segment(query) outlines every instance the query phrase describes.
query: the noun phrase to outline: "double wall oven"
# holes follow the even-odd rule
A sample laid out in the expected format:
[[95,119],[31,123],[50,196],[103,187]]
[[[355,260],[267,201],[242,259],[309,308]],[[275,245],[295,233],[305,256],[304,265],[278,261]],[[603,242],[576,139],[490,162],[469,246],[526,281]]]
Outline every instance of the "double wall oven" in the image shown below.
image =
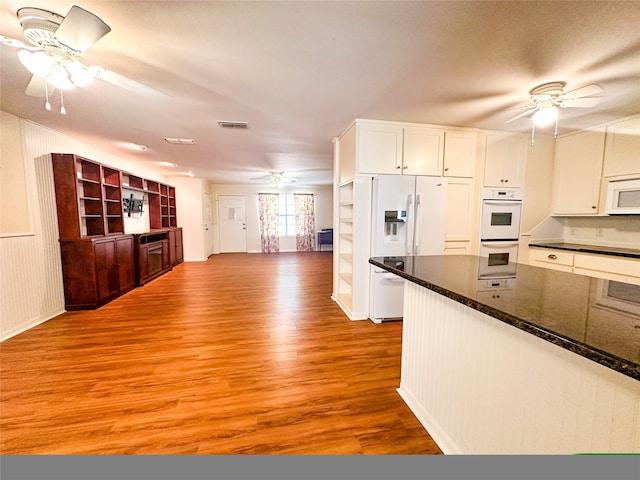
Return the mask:
[[481,240],[479,254],[482,259],[479,269],[479,279],[488,278],[506,278],[515,276],[518,251],[518,242],[522,202],[522,195],[520,189],[483,189],[481,228]]

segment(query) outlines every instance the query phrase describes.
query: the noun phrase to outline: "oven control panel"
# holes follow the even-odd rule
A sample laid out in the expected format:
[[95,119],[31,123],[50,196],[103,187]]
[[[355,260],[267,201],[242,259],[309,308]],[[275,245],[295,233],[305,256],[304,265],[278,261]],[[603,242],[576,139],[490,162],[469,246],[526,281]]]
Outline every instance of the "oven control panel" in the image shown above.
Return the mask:
[[483,199],[487,199],[498,200],[502,199],[507,200],[522,200],[522,194],[521,189],[499,189],[485,188],[483,191]]

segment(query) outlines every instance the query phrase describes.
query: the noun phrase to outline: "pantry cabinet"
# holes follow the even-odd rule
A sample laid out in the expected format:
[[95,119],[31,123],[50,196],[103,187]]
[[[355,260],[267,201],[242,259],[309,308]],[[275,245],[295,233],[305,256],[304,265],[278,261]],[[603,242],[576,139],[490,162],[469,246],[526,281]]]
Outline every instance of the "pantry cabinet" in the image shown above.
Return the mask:
[[514,188],[523,186],[526,156],[526,139],[521,135],[491,133],[484,136],[485,141],[484,150],[484,187],[490,187]]
[[553,190],[552,211],[553,215],[594,215],[598,213],[598,209],[603,159],[605,136],[604,130],[593,130],[561,137],[556,140],[553,176]]

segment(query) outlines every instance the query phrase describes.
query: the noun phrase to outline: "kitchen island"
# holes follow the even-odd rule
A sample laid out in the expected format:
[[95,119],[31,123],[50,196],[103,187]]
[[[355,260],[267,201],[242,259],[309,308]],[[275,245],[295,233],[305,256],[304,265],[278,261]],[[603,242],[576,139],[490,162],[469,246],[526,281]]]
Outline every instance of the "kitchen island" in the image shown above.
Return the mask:
[[508,278],[479,278],[479,257],[471,256],[373,257],[369,262],[406,279],[401,377],[399,393],[445,453],[486,454],[526,454],[619,453],[640,452],[640,287],[633,285],[518,264],[515,276]]

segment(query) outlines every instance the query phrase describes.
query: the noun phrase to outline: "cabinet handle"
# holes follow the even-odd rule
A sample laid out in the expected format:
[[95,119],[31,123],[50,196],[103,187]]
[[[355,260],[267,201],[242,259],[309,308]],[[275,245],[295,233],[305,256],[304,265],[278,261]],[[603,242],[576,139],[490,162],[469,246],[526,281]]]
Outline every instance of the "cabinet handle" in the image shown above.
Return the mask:
[[549,253],[548,258],[552,260],[556,260],[558,257],[554,254],[550,254]]
[[396,169],[401,169],[401,166],[397,165],[399,166],[396,166]]
[[507,183],[508,183],[508,179],[505,179],[504,182]]
[[402,167],[404,168],[402,169],[406,169],[409,167],[406,165]]
[[593,206],[590,208],[594,209],[597,209],[597,206]]
[[445,171],[449,171],[449,167],[445,167],[444,170]]

